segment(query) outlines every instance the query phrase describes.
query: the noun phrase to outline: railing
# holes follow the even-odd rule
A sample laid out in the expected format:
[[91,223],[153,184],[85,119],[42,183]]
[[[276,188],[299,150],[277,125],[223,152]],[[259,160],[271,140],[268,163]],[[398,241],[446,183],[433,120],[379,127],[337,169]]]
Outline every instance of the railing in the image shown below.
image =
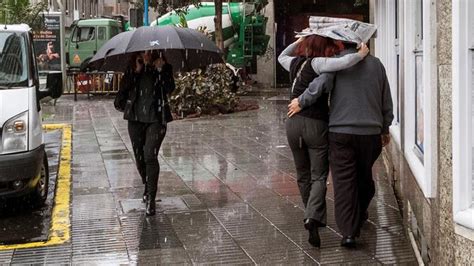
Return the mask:
[[120,88],[120,81],[124,73],[104,72],[70,72],[67,74],[66,87],[64,93],[67,94],[74,94],[74,100],[77,101],[77,94],[87,94],[88,98],[92,95],[96,95],[99,94],[104,95],[115,94]]

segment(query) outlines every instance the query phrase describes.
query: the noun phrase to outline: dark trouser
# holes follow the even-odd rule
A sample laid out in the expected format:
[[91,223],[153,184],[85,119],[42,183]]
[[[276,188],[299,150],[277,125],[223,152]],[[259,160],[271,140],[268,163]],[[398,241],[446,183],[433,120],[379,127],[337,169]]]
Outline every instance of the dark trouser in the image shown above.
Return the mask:
[[343,236],[358,236],[360,232],[360,228],[365,218],[365,214],[372,199],[375,193],[375,185],[372,176],[372,167],[382,151],[381,135],[354,135],[334,133],[329,133],[330,151],[330,162],[331,170],[334,186],[335,208],[335,216],[336,222]]
[[326,182],[328,175],[329,168],[328,157],[328,124],[324,121],[297,115],[287,120],[286,127],[288,142],[293,154],[295,164],[297,173],[297,181],[300,192],[305,208],[305,219],[309,218],[313,219],[321,226],[325,226],[327,217],[326,212]]
[[157,191],[157,187],[160,169],[158,158],[159,150],[166,133],[166,125],[164,125],[160,122],[152,123],[145,123],[129,121],[128,126],[129,135],[131,140],[135,157],[137,168],[142,179],[143,184],[145,184],[148,196],[151,199],[155,199]]

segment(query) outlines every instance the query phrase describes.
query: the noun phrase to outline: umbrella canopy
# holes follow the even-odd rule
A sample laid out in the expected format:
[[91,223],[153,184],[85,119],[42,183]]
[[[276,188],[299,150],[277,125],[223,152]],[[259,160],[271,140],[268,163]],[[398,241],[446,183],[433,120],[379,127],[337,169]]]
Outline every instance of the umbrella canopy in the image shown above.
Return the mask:
[[204,67],[210,64],[223,63],[222,51],[205,35],[193,29],[170,26],[161,26],[159,27],[141,27],[133,31],[121,33],[115,36],[102,46],[89,63],[89,67],[96,70],[109,71],[125,71],[127,64],[124,63],[132,53],[150,50],[160,50],[164,55],[175,71],[187,71],[198,68]]

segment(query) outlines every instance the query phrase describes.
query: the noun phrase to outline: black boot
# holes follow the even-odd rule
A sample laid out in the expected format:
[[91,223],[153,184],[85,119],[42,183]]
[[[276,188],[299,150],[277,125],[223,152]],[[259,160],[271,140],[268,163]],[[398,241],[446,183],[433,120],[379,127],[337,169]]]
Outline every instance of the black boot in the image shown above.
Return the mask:
[[317,247],[319,248],[321,244],[318,227],[316,221],[312,219],[306,219],[304,224],[305,228],[305,229],[309,231],[309,237],[308,241],[312,246]]
[[356,242],[355,237],[351,236],[344,236],[341,241],[341,246],[348,248],[355,248],[356,246]]
[[156,213],[156,205],[155,201],[150,198],[148,198],[146,202],[146,216],[154,216]]
[[142,201],[143,199],[143,203],[146,203],[148,198],[147,187],[146,183],[145,185],[145,189],[144,191]]

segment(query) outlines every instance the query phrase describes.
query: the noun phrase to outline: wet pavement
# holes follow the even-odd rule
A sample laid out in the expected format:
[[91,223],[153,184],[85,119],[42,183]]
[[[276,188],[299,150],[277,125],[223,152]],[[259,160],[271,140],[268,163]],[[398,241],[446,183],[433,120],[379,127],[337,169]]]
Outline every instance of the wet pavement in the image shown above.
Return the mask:
[[357,250],[348,250],[339,246],[341,236],[335,224],[331,183],[328,192],[328,227],[321,230],[322,249],[316,249],[307,244],[307,231],[302,227],[303,209],[296,182],[294,166],[285,135],[286,102],[277,97],[270,100],[259,100],[260,110],[204,118],[175,121],[170,124],[160,155],[161,173],[159,183],[159,199],[157,216],[145,218],[143,204],[140,200],[143,192],[143,185],[134,164],[130,140],[127,131],[127,124],[113,107],[112,99],[98,98],[92,100],[82,99],[75,103],[65,96],[54,106],[44,106],[45,122],[71,123],[73,127],[72,190],[71,219],[71,240],[63,245],[37,248],[0,251],[0,263],[133,264],[362,264],[417,264],[410,245],[405,235],[397,203],[380,159],[374,169],[377,189],[376,196],[369,209],[369,221],[363,229]]
[[49,171],[48,197],[44,205],[39,209],[32,200],[28,197],[15,198],[9,199],[0,203],[0,228],[2,231],[0,237],[0,245],[29,243],[30,242],[45,241],[48,239],[52,213],[58,168],[60,146],[61,144],[61,130],[48,131],[44,133],[44,137],[46,152],[48,157]]

